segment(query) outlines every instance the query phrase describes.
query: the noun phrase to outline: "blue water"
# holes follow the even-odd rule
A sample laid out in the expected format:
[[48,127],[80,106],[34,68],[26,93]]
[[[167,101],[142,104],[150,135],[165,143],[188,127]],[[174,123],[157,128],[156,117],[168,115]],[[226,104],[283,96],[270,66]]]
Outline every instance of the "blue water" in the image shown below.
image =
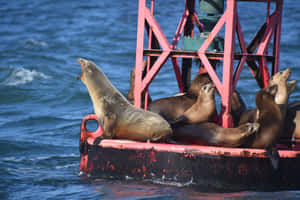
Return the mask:
[[[271,193],[265,192],[244,191],[236,193],[207,192],[194,188],[138,182],[132,182],[81,178],[78,173],[79,163],[79,131],[81,119],[86,115],[94,112],[86,87],[76,79],[81,70],[76,58],[82,57],[93,61],[100,66],[114,85],[124,94],[128,92],[130,71],[135,62],[137,14],[137,1],[91,0],[87,1],[73,0],[58,1],[52,0],[20,0],[16,1],[0,1],[0,156],[0,199],[162,199],[300,199],[300,191],[280,191]],[[300,68],[300,5],[291,0],[285,0],[284,7],[281,43],[280,69],[292,68],[291,79],[299,80]],[[156,5],[159,10],[155,12],[158,21],[170,42],[176,29],[177,24],[182,13],[184,1],[169,0],[171,1],[157,1]],[[262,3],[240,3],[239,8],[242,26],[247,43],[254,34],[255,27],[260,25],[265,18],[266,5]],[[174,74],[169,60],[149,88],[153,99],[171,95],[178,92]],[[242,73],[238,88],[249,106],[254,107],[255,92],[259,89],[246,66]],[[300,98],[299,86],[291,97],[292,101]],[[198,69],[193,68],[193,73]]]

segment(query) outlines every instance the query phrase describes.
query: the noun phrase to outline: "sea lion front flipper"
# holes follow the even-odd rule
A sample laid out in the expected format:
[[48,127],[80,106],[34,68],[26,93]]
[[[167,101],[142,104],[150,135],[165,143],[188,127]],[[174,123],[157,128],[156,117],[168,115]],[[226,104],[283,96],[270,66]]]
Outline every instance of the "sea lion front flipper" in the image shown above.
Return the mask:
[[182,124],[187,122],[188,120],[188,118],[186,116],[182,115],[181,115],[174,120],[169,122],[172,128],[175,128]]
[[276,147],[265,147],[265,148],[267,155],[271,162],[272,166],[274,170],[278,170],[279,166],[280,157],[278,151]]

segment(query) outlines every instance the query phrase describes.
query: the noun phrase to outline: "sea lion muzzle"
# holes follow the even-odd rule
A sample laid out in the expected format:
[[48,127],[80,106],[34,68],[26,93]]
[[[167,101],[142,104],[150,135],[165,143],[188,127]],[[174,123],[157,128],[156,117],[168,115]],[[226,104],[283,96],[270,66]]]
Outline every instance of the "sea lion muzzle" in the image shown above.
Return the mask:
[[81,66],[82,72],[77,78],[79,80],[81,80],[82,77],[85,69],[87,68],[87,63],[84,59],[80,58],[77,59],[77,60]]

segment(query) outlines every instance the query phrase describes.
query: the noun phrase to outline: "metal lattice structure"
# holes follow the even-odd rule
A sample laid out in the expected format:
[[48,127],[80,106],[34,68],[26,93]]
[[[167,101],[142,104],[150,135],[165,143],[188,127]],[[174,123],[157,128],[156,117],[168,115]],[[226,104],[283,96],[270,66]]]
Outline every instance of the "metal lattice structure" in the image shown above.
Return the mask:
[[[148,87],[151,82],[169,57],[171,58],[179,89],[181,93],[186,89],[188,80],[187,75],[192,63],[190,59],[195,58],[200,59],[205,71],[207,71],[221,96],[221,116],[221,122],[224,127],[232,127],[232,118],[230,114],[231,106],[231,97],[239,79],[243,67],[246,62],[254,77],[257,81],[260,87],[267,87],[270,75],[278,71],[280,44],[281,23],[283,0],[246,0],[249,2],[263,2],[267,3],[266,22],[260,27],[247,47],[245,43],[237,9],[238,2],[243,0],[226,0],[226,9],[201,46],[197,51],[191,51],[177,50],[177,45],[182,36],[194,36],[194,23],[202,33],[203,29],[203,25],[199,19],[195,9],[195,0],[185,0],[185,8],[179,23],[171,44],[169,43],[154,16],[154,0],[151,0],[150,9],[146,4],[146,0],[139,0],[137,36],[135,82],[135,96],[134,105],[139,108],[141,104],[142,91],[146,91],[145,108],[147,108],[147,103]],[[225,37],[224,52],[207,52],[207,49],[224,25],[225,29]],[[215,59],[223,61],[222,82],[219,79],[212,63]],[[147,69],[147,73],[143,79],[142,74],[142,70],[143,56],[148,56]],[[148,36],[148,49],[144,49],[145,29],[147,30]],[[236,39],[240,45],[241,53],[234,52]],[[270,13],[270,3],[276,4],[274,13]],[[182,58],[182,69],[180,70],[177,58]],[[239,64],[234,71],[234,60],[238,60]],[[273,52],[268,52],[271,42],[273,45]],[[271,67],[272,71],[269,70],[268,62],[272,62]],[[236,32],[237,38],[235,36]]]

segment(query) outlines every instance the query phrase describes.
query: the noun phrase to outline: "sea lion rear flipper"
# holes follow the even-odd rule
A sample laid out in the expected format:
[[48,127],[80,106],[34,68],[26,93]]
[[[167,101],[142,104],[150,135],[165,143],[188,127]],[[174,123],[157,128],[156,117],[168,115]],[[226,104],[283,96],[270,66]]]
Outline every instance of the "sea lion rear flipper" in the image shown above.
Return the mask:
[[267,155],[271,162],[272,166],[274,170],[278,170],[279,166],[280,157],[278,151],[276,147],[265,147],[265,148]]

